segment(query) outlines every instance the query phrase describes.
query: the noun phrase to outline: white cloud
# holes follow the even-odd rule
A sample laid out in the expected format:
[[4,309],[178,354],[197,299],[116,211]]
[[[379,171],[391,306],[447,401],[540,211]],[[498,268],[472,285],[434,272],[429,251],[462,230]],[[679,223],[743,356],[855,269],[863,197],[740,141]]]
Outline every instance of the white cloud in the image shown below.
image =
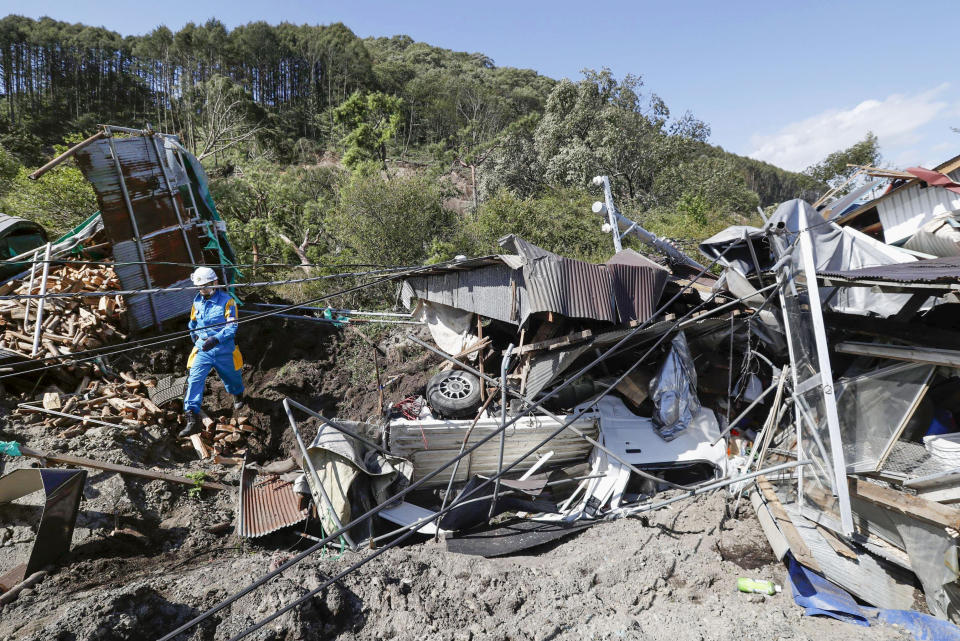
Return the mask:
[[789,170],[799,171],[821,160],[830,153],[851,146],[871,131],[878,137],[882,152],[917,144],[923,138],[920,129],[934,120],[955,114],[957,108],[942,98],[950,85],[945,83],[916,95],[894,94],[882,100],[869,99],[847,110],[832,109],[787,125],[775,133],[767,135],[758,134],[751,137],[752,151],[748,155]]

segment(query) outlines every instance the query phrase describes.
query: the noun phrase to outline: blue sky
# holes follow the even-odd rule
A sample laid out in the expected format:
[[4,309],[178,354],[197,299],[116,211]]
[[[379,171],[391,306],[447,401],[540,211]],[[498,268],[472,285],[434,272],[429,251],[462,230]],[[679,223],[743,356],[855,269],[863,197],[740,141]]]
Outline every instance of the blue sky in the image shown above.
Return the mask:
[[933,165],[960,152],[960,136],[949,129],[960,124],[960,81],[951,77],[955,3],[932,0],[918,6],[884,0],[783,3],[746,1],[626,2],[513,1],[457,2],[341,0],[337,2],[282,0],[166,0],[151,11],[142,2],[56,0],[0,1],[4,12],[106,26],[127,35],[145,33],[161,21],[171,28],[216,17],[231,27],[254,20],[319,24],[342,21],[361,37],[406,34],[417,40],[452,49],[486,53],[496,64],[530,68],[549,76],[577,78],[582,68],[610,67],[619,78],[628,73],[641,74],[649,90],[662,96],[676,116],[688,109],[712,126],[712,142],[734,152],[755,157],[798,171],[834,150],[851,145],[871,130],[878,135],[886,163],[892,166]]

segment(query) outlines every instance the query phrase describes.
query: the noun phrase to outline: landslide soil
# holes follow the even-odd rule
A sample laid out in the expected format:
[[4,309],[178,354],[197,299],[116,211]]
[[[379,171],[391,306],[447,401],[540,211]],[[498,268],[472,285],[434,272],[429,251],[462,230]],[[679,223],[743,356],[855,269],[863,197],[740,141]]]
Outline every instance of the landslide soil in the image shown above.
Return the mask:
[[[247,638],[260,640],[359,639],[660,639],[673,641],[691,639],[909,639],[895,627],[862,628],[828,619],[803,617],[786,588],[774,598],[737,593],[735,585],[738,576],[771,579],[786,586],[786,570],[773,557],[750,509],[736,519],[726,518],[727,498],[719,493],[679,503],[643,518],[601,523],[566,540],[509,557],[489,559],[447,553],[444,543],[424,539],[392,549]],[[236,493],[204,491],[194,498],[188,486],[89,471],[70,554],[46,579],[0,611],[0,639],[24,641],[141,640],[157,638],[201,613],[308,545],[294,532],[282,532],[254,541],[237,539],[229,526],[235,517]],[[279,401],[288,396],[324,414],[361,420],[376,414],[378,401],[372,349],[355,331],[266,320],[244,330],[239,341],[244,355],[248,402],[259,430],[249,445],[248,459],[262,463],[286,458],[295,443]],[[81,436],[62,440],[50,429],[24,423],[5,414],[0,425],[0,440],[17,440],[36,449],[63,452],[183,474],[202,470],[208,478],[236,484],[238,470],[198,460],[167,430],[151,426],[134,439],[109,428],[93,428]],[[314,554],[177,639],[226,640],[312,590],[323,581],[371,552]],[[420,392],[441,361],[405,339],[406,330],[375,332],[361,328],[387,355],[379,360],[387,401]],[[0,573],[23,561],[31,547],[41,499],[33,496],[0,508]],[[155,376],[183,372],[185,349],[153,351],[113,366]],[[224,413],[230,400],[217,380],[208,385],[207,407]],[[31,463],[28,459],[3,457],[4,473]],[[8,410],[17,399],[3,398]]]

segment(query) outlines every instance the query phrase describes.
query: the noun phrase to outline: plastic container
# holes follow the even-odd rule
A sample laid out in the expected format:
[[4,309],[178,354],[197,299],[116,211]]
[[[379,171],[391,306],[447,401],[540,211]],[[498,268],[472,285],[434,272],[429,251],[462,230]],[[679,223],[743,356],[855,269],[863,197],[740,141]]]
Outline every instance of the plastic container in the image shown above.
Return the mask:
[[781,592],[781,586],[767,580],[758,580],[747,578],[738,578],[737,583],[737,587],[740,592],[748,593],[763,594],[771,596]]

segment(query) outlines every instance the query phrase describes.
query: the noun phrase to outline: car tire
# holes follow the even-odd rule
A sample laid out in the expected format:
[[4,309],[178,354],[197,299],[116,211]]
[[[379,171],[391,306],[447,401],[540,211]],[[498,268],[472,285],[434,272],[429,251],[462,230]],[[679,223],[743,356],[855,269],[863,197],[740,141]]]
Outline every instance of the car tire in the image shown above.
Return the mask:
[[431,378],[427,386],[427,400],[432,410],[443,417],[454,418],[473,417],[480,405],[480,379],[474,374],[460,370],[452,370],[439,373]]

